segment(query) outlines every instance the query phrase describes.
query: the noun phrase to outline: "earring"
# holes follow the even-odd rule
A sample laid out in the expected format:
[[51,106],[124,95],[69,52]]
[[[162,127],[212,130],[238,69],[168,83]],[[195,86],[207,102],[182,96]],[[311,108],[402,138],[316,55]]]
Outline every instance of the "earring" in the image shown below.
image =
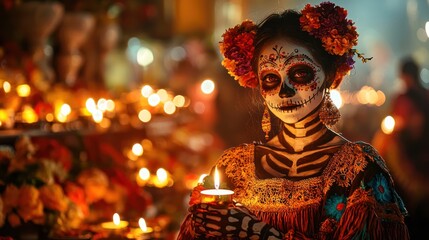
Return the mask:
[[330,97],[329,87],[328,89],[327,87],[325,97],[320,110],[319,112],[319,116],[322,123],[328,126],[330,126],[334,125],[338,122],[341,115],[338,109],[332,101]]
[[265,102],[264,104],[264,110],[261,123],[263,132],[265,133],[265,139],[268,140],[269,138],[269,133],[271,130],[271,123],[270,114],[267,106]]

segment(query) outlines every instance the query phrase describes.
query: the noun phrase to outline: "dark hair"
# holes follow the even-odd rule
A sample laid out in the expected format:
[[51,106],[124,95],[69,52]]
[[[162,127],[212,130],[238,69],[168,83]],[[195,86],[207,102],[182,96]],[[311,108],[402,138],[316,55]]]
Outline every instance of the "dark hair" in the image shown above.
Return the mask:
[[400,61],[400,65],[399,70],[400,68],[400,73],[408,75],[412,77],[413,81],[415,81],[415,83],[419,85],[420,83],[420,76],[419,78],[420,67],[412,57],[405,57]]
[[328,88],[331,85],[335,77],[337,67],[336,63],[340,61],[340,57],[327,53],[322,44],[322,42],[301,29],[299,18],[301,17],[301,14],[293,10],[287,10],[280,14],[275,13],[270,15],[259,24],[254,41],[255,50],[252,61],[253,72],[258,73],[257,63],[260,51],[265,43],[276,38],[284,38],[302,45],[308,48],[309,50],[321,65],[327,77]]

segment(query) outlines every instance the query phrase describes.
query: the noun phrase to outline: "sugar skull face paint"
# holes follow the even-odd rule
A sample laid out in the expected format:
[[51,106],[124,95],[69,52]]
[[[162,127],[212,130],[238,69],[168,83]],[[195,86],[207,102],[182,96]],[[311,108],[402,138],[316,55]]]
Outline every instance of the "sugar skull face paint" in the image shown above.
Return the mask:
[[322,87],[325,80],[325,74],[321,66],[315,59],[309,50],[301,45],[282,39],[278,39],[265,44],[261,51],[258,61],[258,74],[261,92],[269,109],[276,116],[286,123],[293,124],[307,116],[311,112],[320,104],[323,98],[324,92]]

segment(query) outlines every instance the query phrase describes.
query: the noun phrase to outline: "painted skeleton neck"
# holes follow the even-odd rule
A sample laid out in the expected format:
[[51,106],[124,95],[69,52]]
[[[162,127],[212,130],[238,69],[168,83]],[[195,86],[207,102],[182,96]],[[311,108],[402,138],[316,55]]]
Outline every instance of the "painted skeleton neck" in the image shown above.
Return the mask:
[[266,144],[258,146],[255,153],[256,175],[262,179],[266,178],[279,177],[298,178],[296,179],[312,177],[319,175],[326,165],[331,157],[346,140],[326,127],[320,120],[318,116],[318,111],[316,111],[303,120],[293,124],[284,124],[280,133]]

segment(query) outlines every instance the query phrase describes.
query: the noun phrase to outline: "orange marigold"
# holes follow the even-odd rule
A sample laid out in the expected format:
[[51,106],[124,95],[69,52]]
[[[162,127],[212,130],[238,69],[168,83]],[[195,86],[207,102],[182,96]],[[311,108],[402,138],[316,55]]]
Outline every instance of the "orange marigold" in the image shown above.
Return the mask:
[[252,69],[251,62],[254,51],[254,37],[256,33],[257,26],[251,20],[245,20],[240,24],[232,28],[229,28],[222,36],[224,40],[219,43],[220,51],[224,57],[222,64],[228,71],[229,74],[234,77],[234,79],[238,81],[241,86],[253,88],[257,86],[258,80]]

